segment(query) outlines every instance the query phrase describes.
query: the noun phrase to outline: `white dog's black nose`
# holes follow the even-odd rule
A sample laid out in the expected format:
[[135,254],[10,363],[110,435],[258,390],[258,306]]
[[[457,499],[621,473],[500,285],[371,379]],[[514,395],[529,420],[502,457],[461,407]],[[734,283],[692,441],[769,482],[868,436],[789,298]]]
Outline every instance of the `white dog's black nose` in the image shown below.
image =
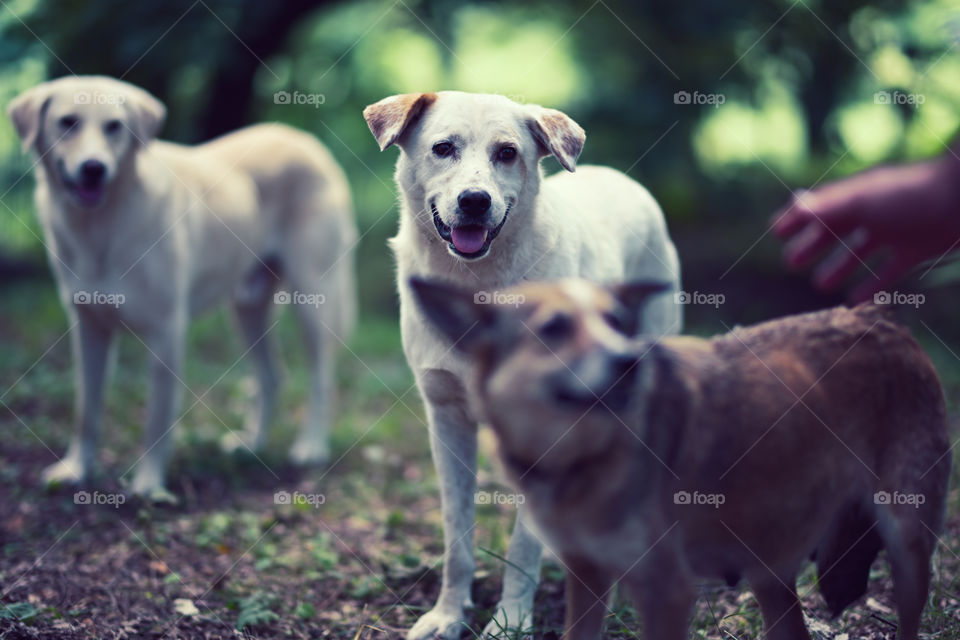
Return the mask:
[[88,160],[83,162],[80,168],[80,177],[84,184],[97,184],[101,182],[105,176],[106,172],[106,167],[102,162],[95,160]]
[[480,216],[486,213],[489,209],[491,205],[491,197],[486,191],[478,190],[465,190],[458,197],[458,203],[459,207],[464,214],[471,216]]

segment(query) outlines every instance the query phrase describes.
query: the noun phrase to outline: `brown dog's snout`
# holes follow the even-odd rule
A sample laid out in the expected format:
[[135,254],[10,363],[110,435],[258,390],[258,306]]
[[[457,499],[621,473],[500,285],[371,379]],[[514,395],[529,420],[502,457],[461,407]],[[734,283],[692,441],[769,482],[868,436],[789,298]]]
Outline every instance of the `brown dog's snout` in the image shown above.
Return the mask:
[[568,405],[572,404],[587,408],[595,405],[613,410],[623,409],[628,403],[636,376],[638,360],[634,355],[603,352],[594,353],[583,356],[570,366],[557,371],[550,375],[547,383],[551,395],[556,402]]
[[460,193],[458,197],[458,205],[461,211],[468,216],[475,217],[479,217],[487,213],[490,208],[492,200],[490,195],[487,191],[476,189],[469,189]]

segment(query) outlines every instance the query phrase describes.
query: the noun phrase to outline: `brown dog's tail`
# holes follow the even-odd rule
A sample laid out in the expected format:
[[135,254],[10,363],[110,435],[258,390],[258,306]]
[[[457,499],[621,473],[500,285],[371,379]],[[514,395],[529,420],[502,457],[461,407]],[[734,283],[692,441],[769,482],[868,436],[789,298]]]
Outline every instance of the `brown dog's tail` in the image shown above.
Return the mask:
[[883,545],[877,528],[878,522],[872,511],[859,504],[852,504],[841,510],[815,552],[819,588],[832,615],[836,617],[850,604],[860,598],[866,591],[870,568]]

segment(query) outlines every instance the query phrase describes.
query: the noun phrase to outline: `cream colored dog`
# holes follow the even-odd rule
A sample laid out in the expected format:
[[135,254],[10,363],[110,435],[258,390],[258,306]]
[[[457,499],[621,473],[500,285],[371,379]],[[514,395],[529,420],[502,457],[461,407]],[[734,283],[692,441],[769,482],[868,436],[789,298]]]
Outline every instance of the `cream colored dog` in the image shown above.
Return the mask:
[[[185,336],[190,319],[225,298],[232,302],[254,363],[259,389],[258,408],[250,417],[240,443],[253,449],[261,447],[276,399],[277,373],[269,344],[269,310],[275,302],[292,304],[302,326],[312,370],[311,396],[304,429],[290,453],[297,462],[323,462],[328,456],[328,433],[332,419],[333,363],[339,340],[346,340],[355,316],[352,249],[356,234],[347,179],[329,153],[314,137],[282,125],[260,125],[190,148],[154,139],[165,118],[165,106],[144,90],[108,77],[67,77],[38,85],[15,99],[8,110],[25,149],[36,153],[36,206],[61,300],[69,316],[76,372],[78,432],[65,457],[44,472],[47,482],[79,482],[87,478],[94,463],[111,337],[118,329],[134,332],[149,351],[151,380],[143,454],[132,482],[133,492],[164,497],[164,472],[181,394]],[[292,291],[275,292],[282,278]]]
[[500,457],[511,482],[526,497],[536,522],[567,568],[565,640],[599,639],[612,585],[621,580],[638,602],[647,639],[685,640],[698,577],[725,579],[732,586],[744,577],[755,593],[764,620],[766,640],[809,640],[795,586],[798,572],[811,555],[817,563],[819,588],[834,616],[865,593],[872,563],[883,548],[891,565],[901,640],[915,640],[928,591],[931,557],[944,516],[951,462],[943,396],[934,366],[906,330],[875,305],[835,309],[778,319],[707,340],[688,337],[632,340],[637,328],[631,320],[650,295],[671,287],[641,284],[602,288],[580,280],[526,284],[505,293],[522,304],[475,305],[472,292],[440,283],[414,282],[424,314],[474,362],[469,393],[475,413],[496,432]]
[[[454,350],[455,341],[435,330],[412,300],[408,280],[412,276],[443,278],[473,291],[479,305],[499,300],[501,289],[525,280],[580,276],[601,282],[653,277],[679,288],[679,266],[659,206],[644,188],[621,173],[608,168],[589,167],[543,179],[538,161],[552,154],[568,172],[574,170],[586,136],[571,118],[556,110],[518,104],[500,96],[443,92],[392,96],[366,108],[363,115],[382,150],[396,143],[401,150],[396,170],[402,209],[399,232],[390,242],[397,258],[403,347],[426,405],[433,457],[441,484],[445,547],[442,586],[436,605],[415,624],[407,638],[457,638],[466,629],[464,607],[471,604],[470,590],[474,571],[473,543],[478,421],[466,403],[468,363]],[[521,508],[509,547],[500,605],[485,634],[529,628],[536,586],[528,576],[539,576],[542,546],[525,525],[525,511]],[[681,321],[680,308],[667,298],[651,304],[642,317],[644,329],[653,335],[678,332]]]

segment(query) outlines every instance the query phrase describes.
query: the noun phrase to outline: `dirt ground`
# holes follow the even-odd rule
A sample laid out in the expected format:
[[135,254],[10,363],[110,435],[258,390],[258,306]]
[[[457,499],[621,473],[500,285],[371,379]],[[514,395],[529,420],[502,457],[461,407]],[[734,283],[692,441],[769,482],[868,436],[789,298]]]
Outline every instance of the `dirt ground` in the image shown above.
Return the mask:
[[[203,321],[191,332],[190,359],[185,377],[189,392],[206,400],[181,418],[169,487],[181,499],[177,506],[156,507],[125,496],[121,483],[136,458],[145,392],[142,351],[132,339],[122,342],[107,408],[100,459],[104,470],[79,498],[71,488],[51,492],[41,489],[40,473],[66,446],[72,420],[72,381],[64,321],[51,290],[7,293],[15,302],[0,320],[0,330],[7,338],[0,346],[0,557],[0,638],[327,638],[333,640],[398,638],[431,603],[439,590],[441,539],[439,500],[419,401],[399,352],[395,325],[366,326],[340,366],[342,415],[334,435],[334,461],[325,469],[302,471],[286,464],[284,452],[301,418],[305,389],[289,322],[277,328],[289,369],[275,443],[262,458],[224,455],[217,443],[228,428],[238,428],[250,389],[243,367],[224,369],[242,352],[223,316]],[[887,564],[882,558],[874,566],[868,594],[836,620],[830,620],[808,569],[799,582],[808,623],[816,639],[894,639],[897,624]],[[960,517],[955,475],[949,520],[934,558],[934,575],[923,627],[923,639],[960,639]],[[514,512],[511,505],[482,505],[476,535],[478,565],[468,638],[482,630],[497,599],[505,549]],[[755,639],[762,630],[758,608],[749,590],[706,583],[697,604],[690,635],[698,638]],[[553,640],[561,634],[563,575],[557,564],[547,561],[538,595],[533,637]],[[643,637],[633,609],[617,597],[606,620],[605,638]],[[497,483],[484,437],[480,489],[507,491]],[[284,503],[283,494],[307,496],[301,504]],[[946,377],[952,393],[957,377]]]

